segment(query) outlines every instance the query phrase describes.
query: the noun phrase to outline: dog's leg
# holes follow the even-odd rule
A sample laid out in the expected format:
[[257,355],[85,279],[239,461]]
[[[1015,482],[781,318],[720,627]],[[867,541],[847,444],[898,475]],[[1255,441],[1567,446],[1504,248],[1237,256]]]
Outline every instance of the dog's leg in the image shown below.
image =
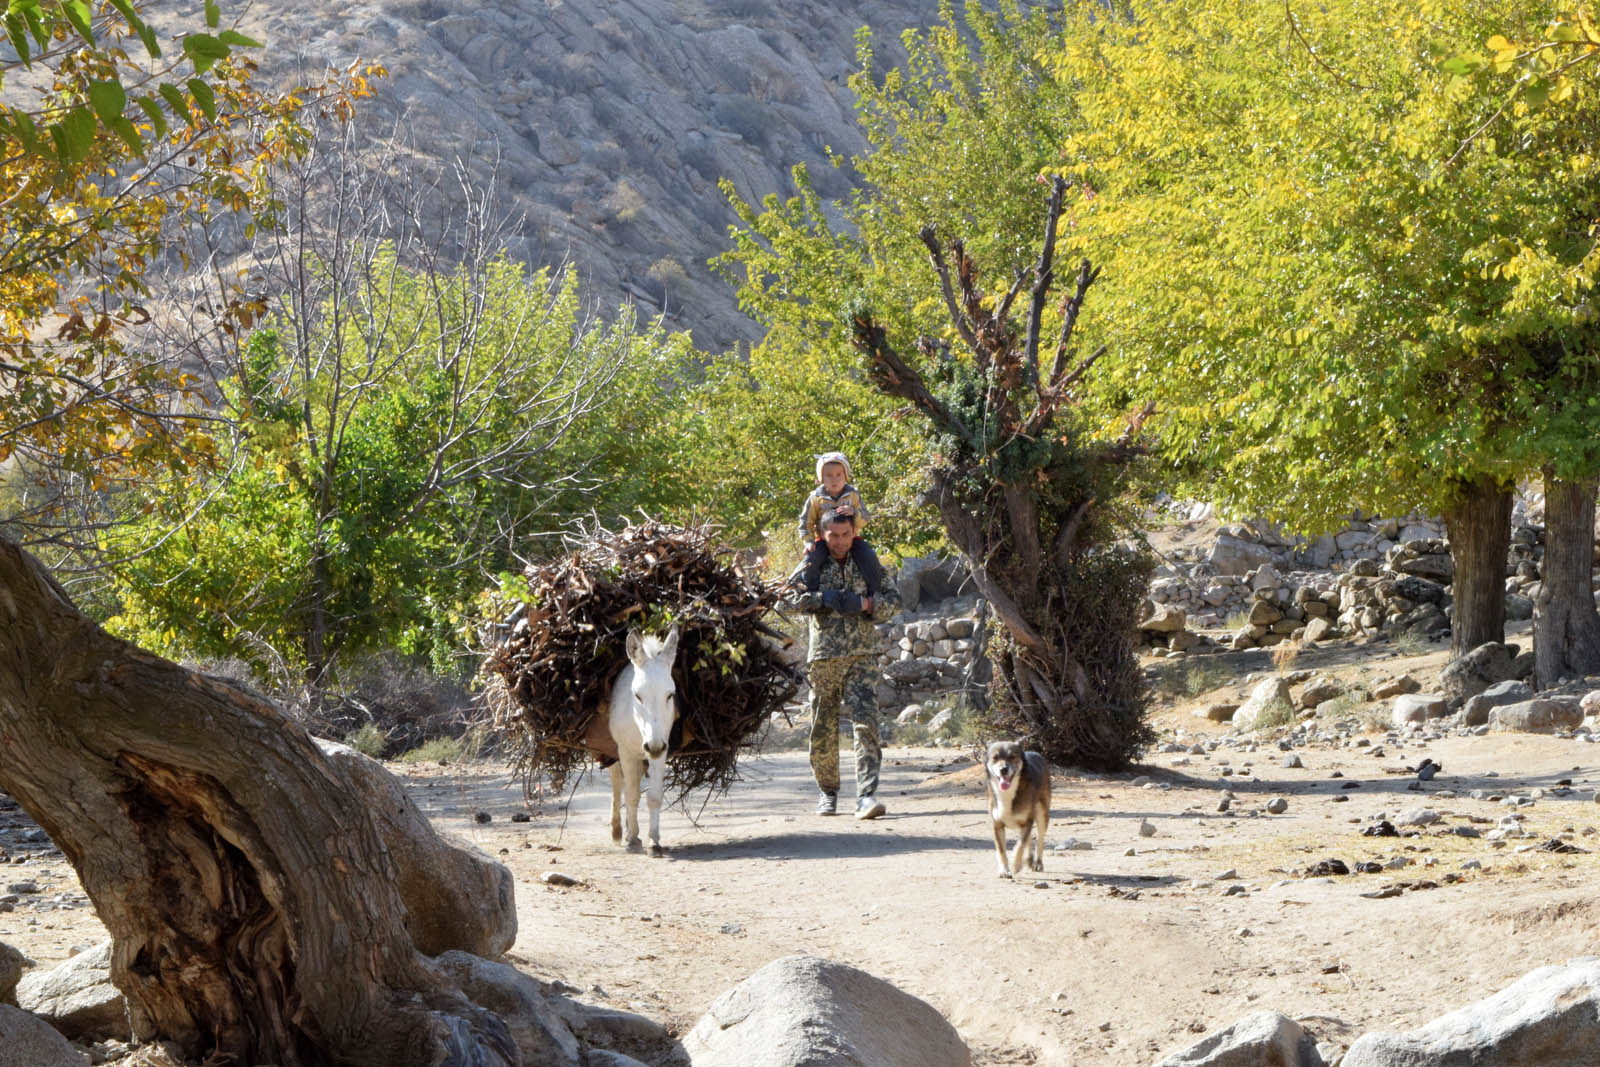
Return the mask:
[[1016,874],[1022,871],[1030,837],[1034,828],[1032,818],[1023,823],[1019,830],[1019,838],[1012,862],[1012,869]]
[[1049,821],[1049,809],[1047,804],[1040,803],[1037,807],[1035,813],[1034,844],[1032,870],[1036,871],[1044,871],[1042,858],[1045,838]]
[[1005,844],[1005,827],[1003,823],[997,820],[992,823],[994,839],[998,862],[998,873],[1000,877],[1008,878],[1012,875],[1007,864],[1007,858]]

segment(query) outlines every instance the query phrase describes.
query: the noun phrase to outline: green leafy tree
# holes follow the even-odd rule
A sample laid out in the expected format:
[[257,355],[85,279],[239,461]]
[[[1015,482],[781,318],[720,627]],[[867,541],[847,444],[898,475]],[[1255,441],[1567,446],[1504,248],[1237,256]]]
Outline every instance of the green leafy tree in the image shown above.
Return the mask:
[[[360,277],[385,279],[384,288],[360,293],[366,323],[336,335],[327,303],[309,328],[269,315],[242,348],[246,374],[223,389],[234,419],[218,477],[150,483],[138,499],[146,520],[119,529],[131,561],[118,575],[123,609],[110,625],[148,648],[221,657],[276,648],[320,688],[341,658],[391,647],[457,675],[468,604],[487,576],[506,569],[574,516],[670,503],[670,457],[648,451],[671,424],[661,385],[690,363],[683,340],[635,323],[624,309],[610,326],[586,318],[575,274],[534,272],[501,257],[439,276],[399,267],[390,247],[365,258]],[[290,336],[320,355],[315,361],[284,343]]]
[[811,485],[813,455],[837,448],[846,451],[875,518],[867,533],[878,547],[913,552],[932,546],[939,535],[920,512],[930,455],[925,435],[896,416],[896,403],[871,387],[854,352],[845,308],[864,299],[894,337],[947,328],[945,303],[925,286],[926,251],[917,235],[922,224],[965,237],[972,256],[1003,278],[1032,266],[1039,170],[1054,157],[1058,136],[1046,120],[1060,93],[1031,50],[1049,23],[1042,13],[1025,14],[1009,2],[993,15],[971,5],[962,23],[946,5],[942,24],[904,37],[909,63],[874,82],[872,40],[863,34],[859,47],[861,72],[850,79],[860,121],[872,149],[860,157],[834,163],[855,170],[862,188],[842,205],[826,202],[803,167],[795,169],[796,196],[750,204],[723,183],[741,222],[719,267],[739,288],[740,306],[767,330],[745,365],[723,367],[707,400],[726,448],[712,453],[720,498],[745,509],[738,523],[746,530],[782,534],[773,544],[788,547],[800,500]]
[[[1315,531],[1354,503],[1380,511],[1420,506],[1446,515],[1456,561],[1456,651],[1503,635],[1502,588],[1510,486],[1517,477],[1552,465],[1558,476],[1595,470],[1595,411],[1580,388],[1592,365],[1589,301],[1596,177],[1582,138],[1529,98],[1506,103],[1504,89],[1475,78],[1451,57],[1507,23],[1502,5],[1331,5],[1308,11],[1183,3],[1130,6],[1125,19],[1078,20],[1051,53],[1055,75],[1073,86],[1077,120],[1063,136],[1064,167],[1094,193],[1075,206],[1080,238],[1107,250],[1106,269],[1119,279],[1105,317],[1129,345],[1114,386],[1160,399],[1162,437],[1174,455],[1197,462],[1231,504]],[[1552,9],[1525,3],[1510,17],[1543,26]]]

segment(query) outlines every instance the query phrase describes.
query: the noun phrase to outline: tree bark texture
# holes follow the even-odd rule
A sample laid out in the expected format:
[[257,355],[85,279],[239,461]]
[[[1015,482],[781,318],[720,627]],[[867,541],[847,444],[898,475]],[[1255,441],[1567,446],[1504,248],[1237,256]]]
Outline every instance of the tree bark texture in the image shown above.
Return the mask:
[[1537,689],[1553,688],[1563,678],[1577,678],[1600,670],[1600,614],[1596,611],[1592,587],[1596,482],[1559,480],[1549,471],[1545,471],[1546,541],[1539,594],[1535,601],[1534,630],[1535,680]]
[[502,1020],[471,1003],[413,944],[396,860],[348,776],[305,732],[265,700],[203,675],[195,674],[110,636],[78,611],[42,566],[14,545],[0,538],[0,787],[15,797],[65,852],[113,939],[112,979],[129,999],[135,1037],[175,1040],[188,1056],[252,1064],[516,1065],[519,1054]]
[[1504,641],[1506,560],[1510,542],[1511,490],[1491,478],[1483,477],[1465,485],[1456,505],[1446,511],[1445,518],[1453,566],[1452,658],[1457,658],[1485,643]]

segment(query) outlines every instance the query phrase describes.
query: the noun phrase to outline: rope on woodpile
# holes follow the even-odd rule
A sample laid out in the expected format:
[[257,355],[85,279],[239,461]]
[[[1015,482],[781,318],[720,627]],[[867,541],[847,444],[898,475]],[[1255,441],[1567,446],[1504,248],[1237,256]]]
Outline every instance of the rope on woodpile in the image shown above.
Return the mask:
[[529,797],[541,792],[546,781],[557,794],[591,756],[583,740],[594,716],[608,716],[610,687],[626,664],[625,640],[630,627],[661,635],[676,624],[681,634],[674,674],[679,721],[687,741],[673,744],[668,756],[668,784],[680,798],[703,786],[720,793],[737,780],[738,754],[754,747],[772,712],[784,707],[799,683],[768,636],[781,637],[761,620],[780,600],[783,588],[746,572],[731,549],[717,543],[713,524],[680,527],[647,520],[613,532],[597,526],[570,539],[565,556],[525,568],[530,598],[515,607],[489,647],[486,668],[491,680],[488,702],[495,727],[503,732]]

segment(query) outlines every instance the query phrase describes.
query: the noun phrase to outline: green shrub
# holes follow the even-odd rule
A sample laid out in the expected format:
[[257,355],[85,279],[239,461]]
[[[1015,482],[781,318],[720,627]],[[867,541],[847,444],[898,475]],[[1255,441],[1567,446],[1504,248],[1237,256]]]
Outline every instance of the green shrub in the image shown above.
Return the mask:
[[1296,717],[1296,710],[1286,701],[1278,701],[1264,709],[1257,719],[1253,728],[1256,732],[1278,728],[1292,724]]
[[1403,630],[1396,633],[1393,638],[1394,650],[1400,655],[1409,657],[1423,654],[1429,651],[1429,643],[1424,636],[1413,630]]
[[412,763],[435,762],[444,763],[460,762],[467,757],[467,746],[461,738],[440,737],[428,741],[422,745],[398,756],[399,762]]
[[1195,696],[1209,692],[1226,684],[1232,679],[1233,673],[1227,666],[1219,662],[1199,662],[1189,666],[1184,675],[1185,696]]
[[368,723],[343,737],[343,743],[353,749],[373,759],[382,759],[387,739],[382,731],[375,723]]

